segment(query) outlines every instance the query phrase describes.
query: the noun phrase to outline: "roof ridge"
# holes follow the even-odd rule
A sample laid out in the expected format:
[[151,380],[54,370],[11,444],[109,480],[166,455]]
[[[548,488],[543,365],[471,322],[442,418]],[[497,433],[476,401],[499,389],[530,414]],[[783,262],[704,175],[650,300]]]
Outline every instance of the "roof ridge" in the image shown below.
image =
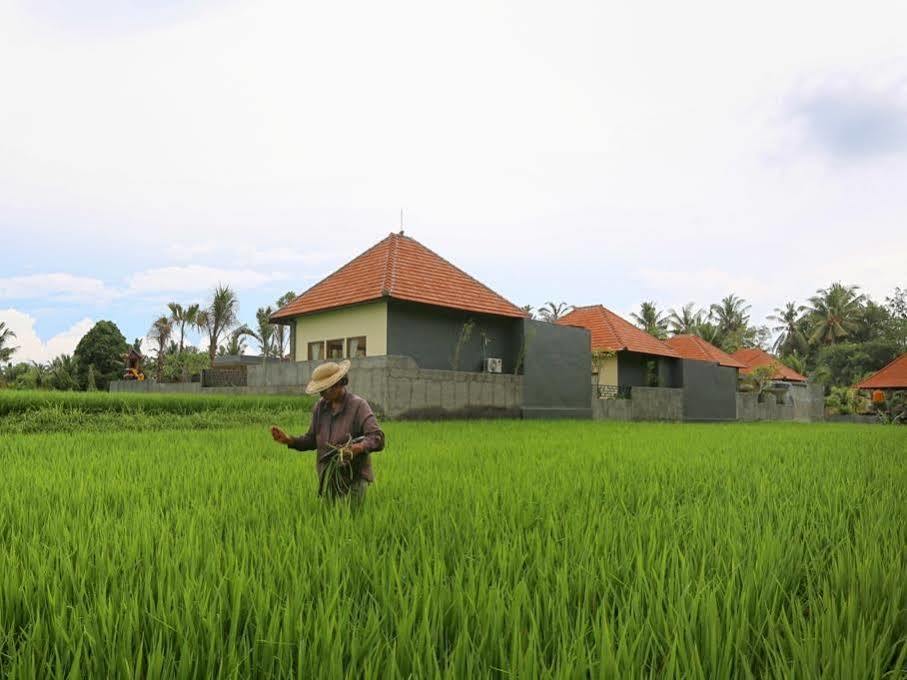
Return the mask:
[[277,317],[281,311],[289,307],[316,287],[328,281],[339,274],[350,265],[382,245],[390,237],[386,237],[358,255],[349,260],[339,267],[318,281],[311,285],[299,294],[291,301],[279,309],[273,312],[269,318]]
[[449,266],[453,268],[473,282],[499,298],[508,304],[525,317],[526,313],[512,302],[463,270],[419,241],[409,236],[403,235],[402,238],[408,239]]

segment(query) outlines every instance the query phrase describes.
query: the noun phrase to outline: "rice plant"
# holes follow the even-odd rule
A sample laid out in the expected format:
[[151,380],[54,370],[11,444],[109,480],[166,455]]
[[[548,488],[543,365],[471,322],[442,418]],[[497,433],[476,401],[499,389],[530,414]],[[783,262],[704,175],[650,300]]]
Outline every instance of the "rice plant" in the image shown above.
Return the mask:
[[[493,421],[436,423],[385,423],[388,447],[374,457],[377,480],[361,513],[318,499],[313,456],[273,444],[265,426],[192,431],[6,435],[0,444],[0,676],[169,678],[256,677],[454,678],[793,677],[898,678],[907,673],[907,429],[846,425],[695,425]],[[305,428],[307,408],[276,422],[294,433]]]

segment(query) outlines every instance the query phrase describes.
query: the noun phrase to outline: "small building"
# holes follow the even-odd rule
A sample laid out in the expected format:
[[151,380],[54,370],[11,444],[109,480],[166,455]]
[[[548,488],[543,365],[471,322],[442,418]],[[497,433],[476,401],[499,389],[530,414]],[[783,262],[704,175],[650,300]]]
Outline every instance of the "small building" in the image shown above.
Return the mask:
[[862,390],[881,391],[885,393],[889,393],[899,390],[907,390],[907,352],[896,358],[888,364],[860,382],[855,387]]
[[739,370],[746,368],[744,364],[727,353],[696,335],[686,334],[671,337],[664,342],[679,354],[680,358],[676,364],[677,380],[684,388],[684,420],[714,421],[718,420],[732,421],[737,419],[737,407],[736,396]]
[[513,372],[521,354],[523,321],[528,317],[523,310],[412,238],[400,232],[391,234],[304,292],[270,317],[272,322],[291,326],[291,353],[297,361],[316,361],[385,356],[409,356],[422,368],[482,372],[488,359],[499,359],[501,373]]
[[591,337],[591,349],[593,354],[592,383],[598,385],[600,396],[610,391],[623,392],[633,387],[680,387],[674,366],[680,355],[665,343],[625,320],[600,304],[575,308],[555,322],[560,325],[581,327],[589,330]]
[[759,347],[741,349],[735,352],[731,356],[746,366],[740,369],[740,376],[748,375],[755,368],[765,366],[774,366],[774,371],[770,379],[777,381],[806,384],[807,378],[784,364],[775,357]]

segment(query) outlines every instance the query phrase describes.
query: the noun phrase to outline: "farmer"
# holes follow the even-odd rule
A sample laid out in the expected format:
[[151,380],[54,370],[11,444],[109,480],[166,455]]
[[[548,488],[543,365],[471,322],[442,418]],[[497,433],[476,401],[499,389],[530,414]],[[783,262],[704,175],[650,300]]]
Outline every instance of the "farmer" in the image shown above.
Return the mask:
[[344,360],[338,363],[328,362],[316,367],[306,388],[306,394],[320,394],[321,399],[314,405],[310,427],[301,437],[291,437],[275,425],[270,430],[274,440],[298,451],[317,450],[316,467],[319,479],[319,494],[334,498],[349,496],[358,505],[363,501],[368,484],[374,481],[369,453],[383,450],[385,437],[367,401],[347,390],[350,361]]

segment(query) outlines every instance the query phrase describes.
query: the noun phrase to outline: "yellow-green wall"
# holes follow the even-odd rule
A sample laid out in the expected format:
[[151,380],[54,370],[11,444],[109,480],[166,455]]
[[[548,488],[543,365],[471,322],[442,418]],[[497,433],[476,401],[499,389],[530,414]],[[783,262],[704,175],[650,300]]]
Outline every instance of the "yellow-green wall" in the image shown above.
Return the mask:
[[387,301],[382,301],[335,310],[330,310],[303,316],[296,319],[296,361],[306,361],[308,357],[308,343],[313,342],[361,336],[366,336],[366,356],[381,356],[387,354]]
[[[598,384],[603,385],[618,385],[618,358],[616,355],[609,357],[603,358],[599,360],[598,369]],[[594,365],[592,370],[595,370]]]

